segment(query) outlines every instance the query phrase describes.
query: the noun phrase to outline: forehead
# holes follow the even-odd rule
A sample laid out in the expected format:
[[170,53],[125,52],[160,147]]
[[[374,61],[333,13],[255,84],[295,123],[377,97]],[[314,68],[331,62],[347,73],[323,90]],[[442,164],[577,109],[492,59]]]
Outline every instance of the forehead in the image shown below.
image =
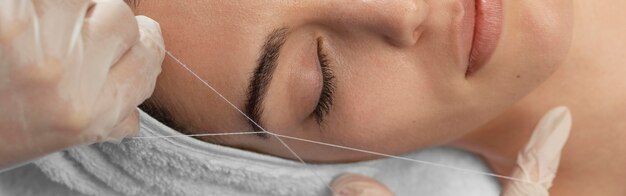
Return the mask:
[[[258,2],[253,1],[245,4],[235,1],[166,1],[155,3],[143,3],[139,10],[139,14],[147,15],[160,23],[167,49],[186,64],[196,73],[239,108],[243,108],[245,96],[247,91],[247,83],[253,72],[261,46],[267,33],[272,27],[271,22],[259,22],[262,18],[249,16],[261,11],[259,6],[255,6]],[[242,115],[171,59],[165,59],[163,70],[157,86],[168,87],[163,92],[154,96],[168,97],[176,103],[165,103],[179,105],[183,111],[189,119],[183,119],[183,123],[192,124],[191,127],[202,129],[242,129],[246,123]]]

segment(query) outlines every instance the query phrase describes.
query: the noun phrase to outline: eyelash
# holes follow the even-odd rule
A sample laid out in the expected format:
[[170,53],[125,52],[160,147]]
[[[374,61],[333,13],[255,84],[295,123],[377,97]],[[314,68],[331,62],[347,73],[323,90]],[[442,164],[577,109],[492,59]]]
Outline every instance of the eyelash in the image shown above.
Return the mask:
[[322,74],[323,84],[322,89],[318,103],[314,111],[315,118],[318,124],[322,124],[326,115],[330,112],[331,107],[333,103],[333,94],[335,89],[334,80],[335,78],[329,66],[330,62],[327,57],[327,56],[323,51],[323,42],[322,38],[317,38],[317,53],[319,61]]

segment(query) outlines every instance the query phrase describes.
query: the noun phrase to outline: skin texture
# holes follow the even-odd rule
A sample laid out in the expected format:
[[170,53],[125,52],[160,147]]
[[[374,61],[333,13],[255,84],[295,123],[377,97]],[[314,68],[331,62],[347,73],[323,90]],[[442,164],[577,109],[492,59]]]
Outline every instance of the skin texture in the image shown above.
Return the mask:
[[[449,0],[411,1],[189,1],[181,2],[165,1],[140,3],[135,12],[155,18],[161,25],[167,49],[180,58],[239,108],[244,108],[248,80],[252,75],[264,37],[275,28],[286,26],[291,28],[278,62],[278,66],[263,106],[265,112],[260,121],[265,128],[275,133],[391,154],[405,153],[422,147],[450,142],[485,123],[512,105],[547,79],[564,59],[568,51],[571,34],[571,2],[536,0],[519,1],[507,0],[503,1],[504,19],[501,39],[490,61],[468,78],[465,73],[469,51],[460,51],[454,21],[462,13],[459,8],[462,2]],[[214,133],[247,131],[252,129],[242,116],[167,57],[150,105],[158,105],[171,116],[179,127],[174,127],[186,133]],[[317,124],[312,114],[320,93],[321,75],[316,53],[316,39],[320,37],[324,39],[325,50],[335,77],[334,103],[322,126]],[[315,162],[343,162],[377,158],[367,154],[287,140],[288,144],[305,160]],[[261,139],[252,135],[215,138],[201,138],[212,142],[294,159],[275,138]]]
[[[291,111],[294,107],[311,103],[289,103],[284,94],[272,95],[265,108],[280,108],[267,116],[267,125],[279,133],[385,152],[398,153],[436,143],[447,143],[480,154],[498,174],[511,175],[518,153],[527,142],[540,117],[555,106],[566,105],[572,110],[573,124],[570,138],[564,150],[551,195],[626,195],[623,184],[626,180],[625,159],[618,155],[625,154],[626,125],[624,119],[626,108],[626,82],[623,78],[626,46],[626,16],[621,8],[626,7],[626,2],[620,0],[594,1],[571,1],[573,28],[569,30],[567,17],[556,17],[554,13],[569,13],[566,1],[505,1],[505,21],[502,38],[491,61],[474,77],[464,78],[448,68],[451,63],[441,63],[450,47],[442,47],[441,51],[411,49],[420,47],[429,48],[427,38],[407,48],[389,44],[376,29],[390,29],[395,23],[383,23],[371,29],[356,25],[373,21],[364,17],[374,13],[356,9],[364,2],[334,1],[355,5],[345,6],[319,1],[271,1],[226,1],[173,3],[165,2],[141,4],[137,11],[155,18],[161,23],[168,48],[185,61],[241,108],[245,87],[264,35],[275,26],[287,24],[292,27],[308,28],[338,37],[346,42],[329,41],[343,50],[330,53],[337,79],[337,99],[324,129],[306,128],[289,128],[294,123],[281,112]],[[239,131],[251,129],[243,119],[228,106],[167,58],[152,102],[159,102],[192,133]],[[371,158],[363,154],[310,146],[288,141],[298,153],[309,160],[324,161],[347,161]],[[212,141],[293,159],[276,141],[239,136]],[[274,92],[300,92],[286,86],[284,81],[273,83]],[[285,62],[280,65],[305,73],[307,67],[298,62]],[[330,10],[348,9],[355,9],[352,15],[322,14]],[[386,14],[401,12],[388,5],[377,5]],[[349,22],[343,25],[333,25],[326,22],[341,19]],[[287,50],[305,54],[314,52],[294,48]],[[303,90],[311,88],[297,86]]]
[[601,2],[575,1],[573,41],[571,50],[565,62],[552,77],[529,95],[496,118],[463,139],[456,142],[457,146],[482,154],[497,173],[509,174],[515,165],[516,155],[531,135],[532,128],[543,113],[554,106],[567,105],[572,110],[573,124],[569,141],[564,148],[558,173],[550,195],[626,195],[626,189],[623,185],[626,180],[626,172],[623,167],[626,161],[622,155],[626,153],[626,146],[623,142],[626,138],[626,102],[624,98],[626,94],[626,82],[623,75],[626,71],[626,59],[623,54],[626,49],[626,39],[623,35],[626,30],[626,15],[621,8],[626,6],[626,1],[611,0]]

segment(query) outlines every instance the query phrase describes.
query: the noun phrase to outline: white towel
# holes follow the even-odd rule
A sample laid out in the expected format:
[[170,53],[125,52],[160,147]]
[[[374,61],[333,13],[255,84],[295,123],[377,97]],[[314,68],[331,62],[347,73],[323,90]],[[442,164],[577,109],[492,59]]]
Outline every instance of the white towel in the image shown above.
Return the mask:
[[[401,160],[387,159],[347,164],[309,164],[305,167],[301,163],[274,157],[211,144],[187,137],[165,139],[125,140],[121,144],[104,143],[73,148],[38,160],[36,164],[47,178],[65,186],[69,189],[87,195],[236,195],[330,195],[327,185],[335,177],[344,172],[360,173],[374,177],[387,185],[398,195],[454,195],[479,196],[499,195],[500,188],[496,180],[490,177],[465,173],[448,169],[418,164]],[[474,170],[490,172],[480,159],[466,152],[446,147],[438,147],[405,155],[406,157]],[[155,120],[143,112],[141,118],[141,136],[160,136],[180,134]]]

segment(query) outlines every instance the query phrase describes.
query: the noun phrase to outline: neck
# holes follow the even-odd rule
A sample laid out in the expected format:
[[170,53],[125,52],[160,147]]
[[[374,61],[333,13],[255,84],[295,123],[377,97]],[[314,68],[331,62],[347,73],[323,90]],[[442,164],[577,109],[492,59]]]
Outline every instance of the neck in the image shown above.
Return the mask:
[[[619,73],[626,60],[622,54],[626,49],[626,39],[623,35],[626,30],[626,15],[622,10],[626,5],[626,1],[619,0],[595,1],[580,0],[575,1],[573,39],[570,54],[553,76],[536,90],[488,123],[457,141],[453,145],[470,151],[483,156],[495,172],[504,175],[509,175],[515,164],[518,152],[526,144],[536,125],[545,112],[554,107],[562,105],[568,106],[572,109],[574,117],[574,125],[573,132],[583,131],[594,128],[587,125],[582,118],[594,113],[593,108],[589,108],[589,100],[601,100],[606,98],[591,95],[587,93],[601,91],[611,83],[602,79],[616,74],[606,74],[613,72]],[[615,98],[621,95],[610,94]]]

